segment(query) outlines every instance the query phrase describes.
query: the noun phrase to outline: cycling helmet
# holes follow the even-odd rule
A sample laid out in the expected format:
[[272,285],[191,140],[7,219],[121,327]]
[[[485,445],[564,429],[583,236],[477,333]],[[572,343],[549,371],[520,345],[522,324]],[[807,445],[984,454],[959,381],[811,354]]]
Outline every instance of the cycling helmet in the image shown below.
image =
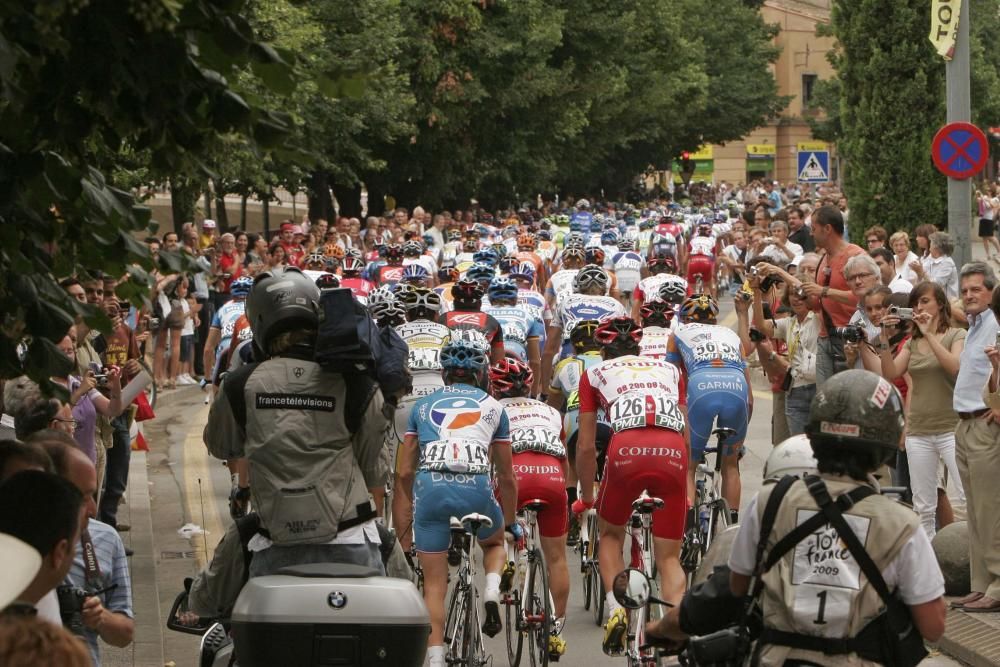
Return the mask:
[[640,311],[641,319],[643,328],[652,326],[665,328],[669,327],[675,313],[671,303],[663,301],[652,301],[642,304]]
[[518,287],[510,278],[494,278],[488,288],[487,293],[491,302],[511,300],[517,301],[518,293]]
[[617,244],[619,250],[624,252],[633,251],[635,247],[633,240],[626,238],[622,238]]
[[401,264],[403,257],[403,253],[399,244],[391,244],[386,247],[384,256],[388,264],[393,265],[397,265]]
[[345,257],[345,252],[343,247],[335,243],[329,243],[324,246],[324,253],[325,255],[339,260]]
[[488,366],[488,360],[485,352],[473,343],[452,337],[449,342],[442,347],[440,354],[440,363],[442,368],[449,377],[454,380],[465,381],[471,384],[477,385],[481,384]]
[[606,255],[604,249],[598,246],[593,246],[585,249],[585,260],[588,265],[594,265],[601,266],[604,264]]
[[535,270],[533,264],[529,262],[521,262],[510,270],[509,277],[516,281],[526,281],[531,285],[534,281]]
[[229,286],[230,294],[233,298],[244,298],[250,293],[254,283],[254,279],[248,276],[241,276],[232,280]]
[[817,459],[832,458],[839,452],[867,453],[872,456],[872,470],[896,456],[904,428],[904,413],[901,395],[893,385],[878,375],[866,370],[851,369],[838,373],[819,386],[811,405],[806,431]]
[[452,283],[458,280],[460,274],[457,268],[452,265],[446,265],[439,268],[437,273],[438,279],[440,283]]
[[601,322],[594,332],[594,340],[603,347],[622,347],[626,348],[633,347],[637,348],[642,338],[642,328],[629,317],[617,317],[607,319]]
[[489,352],[491,346],[484,333],[477,329],[467,328],[463,329],[455,329],[450,331],[450,340],[455,341],[461,340],[474,346],[485,354]]
[[288,331],[318,328],[320,291],[314,281],[310,279],[296,266],[270,268],[256,277],[246,303],[246,315],[253,333],[254,340],[261,350],[268,352],[277,336]]
[[592,287],[599,287],[602,294],[606,293],[610,280],[607,272],[599,266],[589,264],[577,272],[574,278],[574,291],[578,293],[588,290]]
[[484,248],[474,253],[473,258],[473,262],[479,264],[484,264],[490,267],[495,267],[498,261],[498,256],[492,248]]
[[342,272],[345,277],[353,277],[360,273],[364,267],[364,263],[358,258],[351,256],[346,256],[342,262]]
[[598,346],[593,336],[600,323],[598,320],[580,320],[574,325],[570,332],[570,341],[576,350],[592,349]]
[[498,265],[498,270],[500,274],[507,275],[521,263],[517,258],[508,256],[501,259]]
[[478,241],[480,237],[480,233],[478,229],[474,226],[465,229],[464,236],[467,240],[474,240]]
[[446,238],[447,242],[451,242],[460,241],[462,238],[462,234],[460,230],[454,229],[449,229],[446,234]]
[[427,270],[423,265],[416,263],[408,265],[404,268],[401,279],[401,282],[406,283],[421,283],[426,282],[429,277],[429,274]]
[[681,316],[683,322],[693,322],[714,323],[717,317],[719,310],[719,306],[715,299],[708,295],[704,294],[696,294],[686,299],[683,303],[680,310]]
[[363,255],[362,251],[358,248],[350,248],[345,252],[345,257],[352,257],[359,260],[363,262]]
[[658,255],[653,255],[648,258],[647,263],[647,267],[651,275],[657,275],[661,273],[674,273],[677,266],[676,261],[673,257]]
[[618,235],[615,231],[607,230],[601,234],[601,245],[616,245],[619,240]]
[[545,241],[552,241],[552,234],[550,230],[546,229],[542,229],[537,232],[536,236],[538,240]]
[[508,255],[508,249],[505,243],[493,243],[490,247],[496,255],[498,260]]
[[397,300],[408,314],[421,308],[425,313],[438,312],[441,307],[441,297],[437,292],[425,287],[415,287],[397,295]]
[[685,300],[687,296],[686,286],[679,281],[669,281],[660,285],[658,289],[658,296],[661,300],[670,304],[682,304]]
[[304,263],[304,268],[311,270],[325,270],[326,266],[326,257],[322,254],[317,252],[313,252],[306,257]]
[[422,237],[422,241],[425,248],[433,247],[435,244],[434,237],[428,233],[425,233]]
[[536,246],[536,239],[534,235],[530,233],[522,233],[517,238],[517,245],[519,249],[525,249],[534,250]]
[[339,277],[331,273],[323,273],[315,279],[316,286],[322,291],[340,288],[340,281]]
[[479,243],[477,239],[468,239],[463,242],[463,252],[472,253],[476,253],[479,248]]
[[495,276],[495,272],[492,266],[480,263],[474,263],[466,272],[466,278],[479,282],[490,283]]
[[454,301],[458,304],[468,304],[481,302],[484,292],[480,283],[467,277],[456,282],[452,287],[452,296]]
[[712,229],[712,225],[710,221],[702,220],[698,222],[697,231],[700,236],[706,237],[711,236]]
[[779,480],[786,475],[793,475],[801,477],[807,474],[817,474],[816,462],[808,436],[801,434],[789,438],[772,448],[765,462],[763,474],[765,482]]
[[524,397],[529,394],[532,386],[534,377],[530,366],[526,363],[517,359],[507,357],[496,364],[490,366],[489,370],[492,392],[496,398]]
[[372,309],[381,304],[395,301],[395,295],[390,286],[383,286],[374,290],[368,295],[367,300],[368,309],[374,317],[377,317]]
[[404,243],[402,247],[402,252],[404,257],[410,257],[408,258],[418,257],[423,253],[424,249],[420,242],[413,240],[411,240]]

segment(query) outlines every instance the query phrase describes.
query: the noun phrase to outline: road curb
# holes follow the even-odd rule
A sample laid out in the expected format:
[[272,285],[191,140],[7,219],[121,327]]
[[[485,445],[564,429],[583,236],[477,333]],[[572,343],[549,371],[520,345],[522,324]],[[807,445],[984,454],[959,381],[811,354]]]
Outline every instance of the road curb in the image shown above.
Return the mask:
[[947,613],[945,633],[936,644],[944,652],[974,667],[993,667],[1000,663],[1000,614],[970,614],[950,608]]

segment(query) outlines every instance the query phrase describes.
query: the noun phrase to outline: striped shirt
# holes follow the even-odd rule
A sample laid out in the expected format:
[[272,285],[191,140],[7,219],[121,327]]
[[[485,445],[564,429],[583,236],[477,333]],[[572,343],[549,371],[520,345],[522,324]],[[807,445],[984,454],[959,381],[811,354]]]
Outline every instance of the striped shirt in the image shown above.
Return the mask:
[[[86,579],[86,569],[84,565],[82,545],[78,543],[73,563],[65,581],[89,592],[117,585],[114,589],[99,596],[102,604],[108,611],[122,614],[134,619],[132,605],[131,582],[124,546],[116,530],[110,526],[94,519],[89,519],[88,529],[97,558],[100,571],[100,581],[88,583]],[[84,638],[88,645],[94,666],[100,667],[101,663],[97,631],[85,627]]]

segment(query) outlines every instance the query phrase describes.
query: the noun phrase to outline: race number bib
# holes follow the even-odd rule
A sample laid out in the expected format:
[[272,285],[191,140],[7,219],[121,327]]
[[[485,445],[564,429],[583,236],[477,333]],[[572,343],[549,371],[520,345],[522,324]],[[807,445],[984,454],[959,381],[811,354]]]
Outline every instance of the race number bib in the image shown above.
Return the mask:
[[547,454],[560,458],[564,458],[566,454],[564,446],[560,439],[559,434],[551,429],[533,426],[531,427],[515,428],[511,430],[511,445],[513,453],[536,452]]
[[[843,637],[847,631],[854,597],[860,592],[860,566],[834,528],[827,523],[802,540],[795,548],[792,569],[792,585],[794,593],[792,612],[796,625],[807,630],[808,634],[829,637]],[[862,544],[866,544],[871,519],[844,514],[844,518]],[[800,509],[797,513],[796,522],[800,525],[814,515],[815,511]]]
[[685,426],[683,415],[676,401],[672,398],[665,396],[657,396],[629,393],[619,398],[608,407],[608,414],[611,428],[616,433],[629,429],[651,426],[682,432]]
[[408,354],[408,366],[411,371],[436,370],[441,370],[440,357],[440,348],[414,348],[410,347]]
[[421,470],[458,473],[479,474],[485,474],[489,471],[488,443],[467,439],[450,439],[429,442],[424,449]]
[[742,359],[739,348],[727,342],[710,340],[695,345],[693,351],[696,361],[701,362],[710,362],[714,360],[718,360],[740,362]]

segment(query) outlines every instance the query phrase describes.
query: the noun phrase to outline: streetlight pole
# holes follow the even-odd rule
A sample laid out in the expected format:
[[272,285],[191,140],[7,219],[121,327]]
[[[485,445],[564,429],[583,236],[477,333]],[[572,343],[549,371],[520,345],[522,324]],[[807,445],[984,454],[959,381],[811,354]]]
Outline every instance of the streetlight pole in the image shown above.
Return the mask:
[[[960,0],[960,16],[957,36],[953,58],[946,62],[947,119],[948,123],[963,121],[971,123],[970,85],[970,46],[969,27],[971,18],[970,13],[969,0]],[[971,206],[973,179],[959,180],[948,178],[948,230],[954,241],[954,251],[953,258],[959,268],[971,259],[970,230],[972,221]]]

